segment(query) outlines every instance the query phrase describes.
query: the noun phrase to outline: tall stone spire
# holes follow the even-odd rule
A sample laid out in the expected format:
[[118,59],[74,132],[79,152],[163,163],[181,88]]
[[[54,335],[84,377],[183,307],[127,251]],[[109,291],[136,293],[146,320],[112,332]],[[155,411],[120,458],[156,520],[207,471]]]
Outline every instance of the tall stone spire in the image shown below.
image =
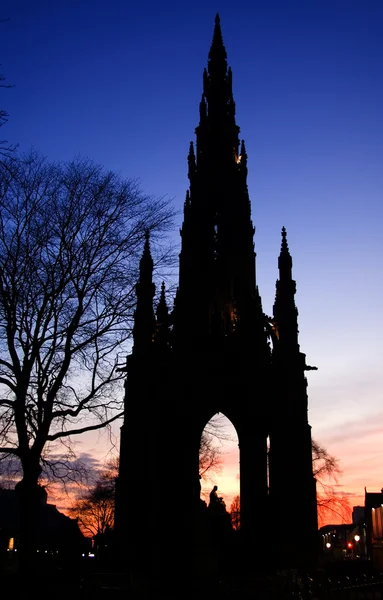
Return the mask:
[[215,19],[215,24],[212,43],[208,56],[208,68],[210,76],[213,77],[221,78],[226,75],[227,67],[227,55],[223,40],[220,23],[220,18],[217,12]]
[[196,129],[196,145],[190,144],[188,156],[188,175],[190,186],[184,208],[184,219],[181,231],[182,240],[179,283],[174,321],[174,339],[206,339],[215,340],[214,345],[225,337],[225,343],[234,342],[234,337],[247,336],[251,339],[263,339],[262,310],[255,277],[254,229],[251,218],[251,211],[247,185],[247,156],[244,142],[239,140],[239,128],[235,120],[235,104],[232,91],[232,72],[227,63],[227,55],[223,40],[218,13],[215,20],[213,37],[208,57],[208,64],[203,73],[203,91],[199,109],[199,123]]
[[165,283],[162,281],[160,298],[156,310],[156,332],[155,337],[156,347],[160,347],[162,349],[168,347],[170,341],[169,320],[169,313],[167,304],[166,300],[165,289]]
[[[235,146],[237,156],[239,142],[238,138],[239,128],[235,123],[235,105],[232,92],[232,72],[227,63],[227,54],[223,41],[219,18],[217,13],[212,43],[208,57],[208,67],[204,70],[203,77],[203,93],[200,105],[200,120],[199,129],[203,124],[207,125],[211,133],[215,132],[213,137],[230,142],[229,151],[229,158],[232,159],[233,143]],[[217,144],[216,150],[220,150],[221,144]],[[198,144],[198,127],[197,129],[197,146]]]
[[276,296],[273,311],[278,340],[278,345],[279,349],[289,352],[294,351],[299,352],[298,337],[298,311],[295,304],[296,283],[292,278],[292,258],[289,251],[286,229],[282,227],[282,238],[280,254],[278,259],[279,277],[276,283]]
[[287,235],[285,227],[282,227],[282,237],[280,254],[278,260],[278,264],[280,275],[282,279],[291,280],[292,278],[292,259],[289,250],[287,240]]
[[150,350],[153,338],[155,325],[155,319],[153,307],[153,299],[155,292],[155,286],[152,280],[153,268],[153,260],[151,255],[149,237],[149,231],[146,231],[144,248],[140,263],[139,279],[136,285],[136,294],[137,300],[134,318],[134,327],[133,331],[134,341],[133,351],[135,354],[145,352]]

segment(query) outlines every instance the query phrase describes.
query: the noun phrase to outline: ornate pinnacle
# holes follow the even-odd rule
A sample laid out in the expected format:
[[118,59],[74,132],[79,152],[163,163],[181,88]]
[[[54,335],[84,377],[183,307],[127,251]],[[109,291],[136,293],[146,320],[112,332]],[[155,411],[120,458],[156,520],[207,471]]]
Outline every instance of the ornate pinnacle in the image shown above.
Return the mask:
[[140,260],[140,268],[141,276],[148,269],[151,275],[153,267],[153,261],[150,250],[150,233],[149,229],[146,229],[145,234],[145,240],[143,252],[142,256]]
[[222,33],[221,31],[219,14],[217,13],[215,20],[215,24],[212,43],[208,56],[209,60],[208,62],[209,66],[208,70],[210,75],[214,73],[225,75],[227,70],[227,63],[226,59],[227,57],[226,50],[223,43]]
[[155,291],[155,287],[152,279],[153,265],[153,261],[150,250],[149,237],[149,230],[147,229],[145,233],[145,241],[143,253],[140,262],[140,272],[138,281],[136,287],[137,302],[134,317],[134,327],[133,331],[134,341],[134,352],[140,352],[147,351],[150,347],[154,330],[154,317],[152,301]]
[[161,287],[161,292],[159,301],[156,312],[158,321],[165,323],[168,317],[168,310],[166,302],[165,289],[165,284],[163,281]]
[[166,283],[162,282],[160,298],[157,306],[156,313],[156,334],[155,341],[160,347],[164,347],[168,346],[169,338],[169,313],[168,308],[166,303],[165,290],[165,284]]
[[282,235],[281,252],[280,257],[288,257],[291,262],[291,258],[289,248],[287,241],[287,237],[286,228],[282,226]]
[[282,234],[281,249],[280,254],[278,260],[278,265],[280,273],[280,279],[292,279],[292,258],[290,254],[288,245],[287,240],[287,235],[285,227],[282,227]]
[[290,254],[289,251],[287,240],[287,234],[286,229],[283,225],[282,230],[282,235],[281,250],[281,254],[286,254],[284,253]]
[[195,162],[195,158],[194,147],[193,142],[190,142],[190,145],[188,157],[188,167],[189,165],[188,171],[188,175],[189,179],[191,178],[195,171],[196,164]]
[[194,145],[192,140],[190,143],[189,149],[188,160],[194,162],[195,160]]

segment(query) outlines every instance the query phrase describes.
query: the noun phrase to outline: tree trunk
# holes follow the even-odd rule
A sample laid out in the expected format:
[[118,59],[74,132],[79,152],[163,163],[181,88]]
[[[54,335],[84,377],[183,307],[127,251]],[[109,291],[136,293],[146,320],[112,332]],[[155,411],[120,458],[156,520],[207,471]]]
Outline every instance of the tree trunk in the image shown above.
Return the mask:
[[39,566],[37,561],[38,557],[38,548],[41,510],[46,498],[46,492],[37,482],[37,477],[26,477],[24,474],[24,478],[16,485],[16,490],[19,507],[19,532],[18,557],[18,573],[22,578],[24,585],[28,585],[38,574]]

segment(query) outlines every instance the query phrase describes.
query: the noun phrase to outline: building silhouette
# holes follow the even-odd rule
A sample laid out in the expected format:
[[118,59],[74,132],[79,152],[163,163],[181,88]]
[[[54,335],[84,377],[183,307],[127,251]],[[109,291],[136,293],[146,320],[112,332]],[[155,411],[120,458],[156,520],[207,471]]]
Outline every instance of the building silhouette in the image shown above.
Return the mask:
[[380,492],[368,492],[366,488],[365,489],[364,522],[365,522],[366,530],[367,553],[374,566],[379,569],[383,569],[383,488],[381,488]]
[[[39,509],[39,519],[37,537],[37,544],[39,553],[58,553],[57,559],[61,559],[63,556],[76,558],[90,548],[88,541],[80,530],[77,520],[69,517],[58,510],[56,506],[47,502],[47,491],[40,486],[41,497]],[[20,511],[18,495],[15,489],[0,489],[0,555],[8,550],[18,550],[20,535]]]
[[179,260],[179,281],[173,307],[169,307],[164,284],[158,304],[154,306],[153,262],[147,235],[140,265],[132,352],[127,359],[125,417],[121,432],[120,469],[116,490],[116,533],[121,544],[120,558],[130,571],[160,577],[170,571],[184,577],[193,574],[200,550],[198,518],[200,508],[199,489],[199,443],[204,426],[219,411],[233,423],[238,435],[240,456],[240,563],[244,569],[269,568],[306,568],[315,565],[318,551],[318,536],[315,481],[312,470],[311,428],[309,424],[306,372],[309,368],[298,342],[298,313],[294,298],[296,290],[286,232],[283,226],[273,316],[264,313],[256,280],[254,233],[247,183],[247,157],[245,143],[240,140],[232,89],[232,78],[217,14],[207,68],[203,73],[203,86],[195,144],[191,142],[188,157],[189,188],[186,194]]

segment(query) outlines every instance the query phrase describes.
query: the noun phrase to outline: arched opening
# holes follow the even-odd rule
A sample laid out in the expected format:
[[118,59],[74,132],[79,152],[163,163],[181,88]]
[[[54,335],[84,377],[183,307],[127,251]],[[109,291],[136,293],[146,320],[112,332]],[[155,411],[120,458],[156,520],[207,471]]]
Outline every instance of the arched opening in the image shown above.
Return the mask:
[[235,428],[231,421],[222,413],[216,413],[207,423],[201,435],[199,454],[199,468],[201,487],[201,498],[208,507],[210,500],[210,494],[216,485],[218,497],[224,502],[227,512],[231,513],[233,528],[238,530],[240,526],[240,480],[238,436]]

